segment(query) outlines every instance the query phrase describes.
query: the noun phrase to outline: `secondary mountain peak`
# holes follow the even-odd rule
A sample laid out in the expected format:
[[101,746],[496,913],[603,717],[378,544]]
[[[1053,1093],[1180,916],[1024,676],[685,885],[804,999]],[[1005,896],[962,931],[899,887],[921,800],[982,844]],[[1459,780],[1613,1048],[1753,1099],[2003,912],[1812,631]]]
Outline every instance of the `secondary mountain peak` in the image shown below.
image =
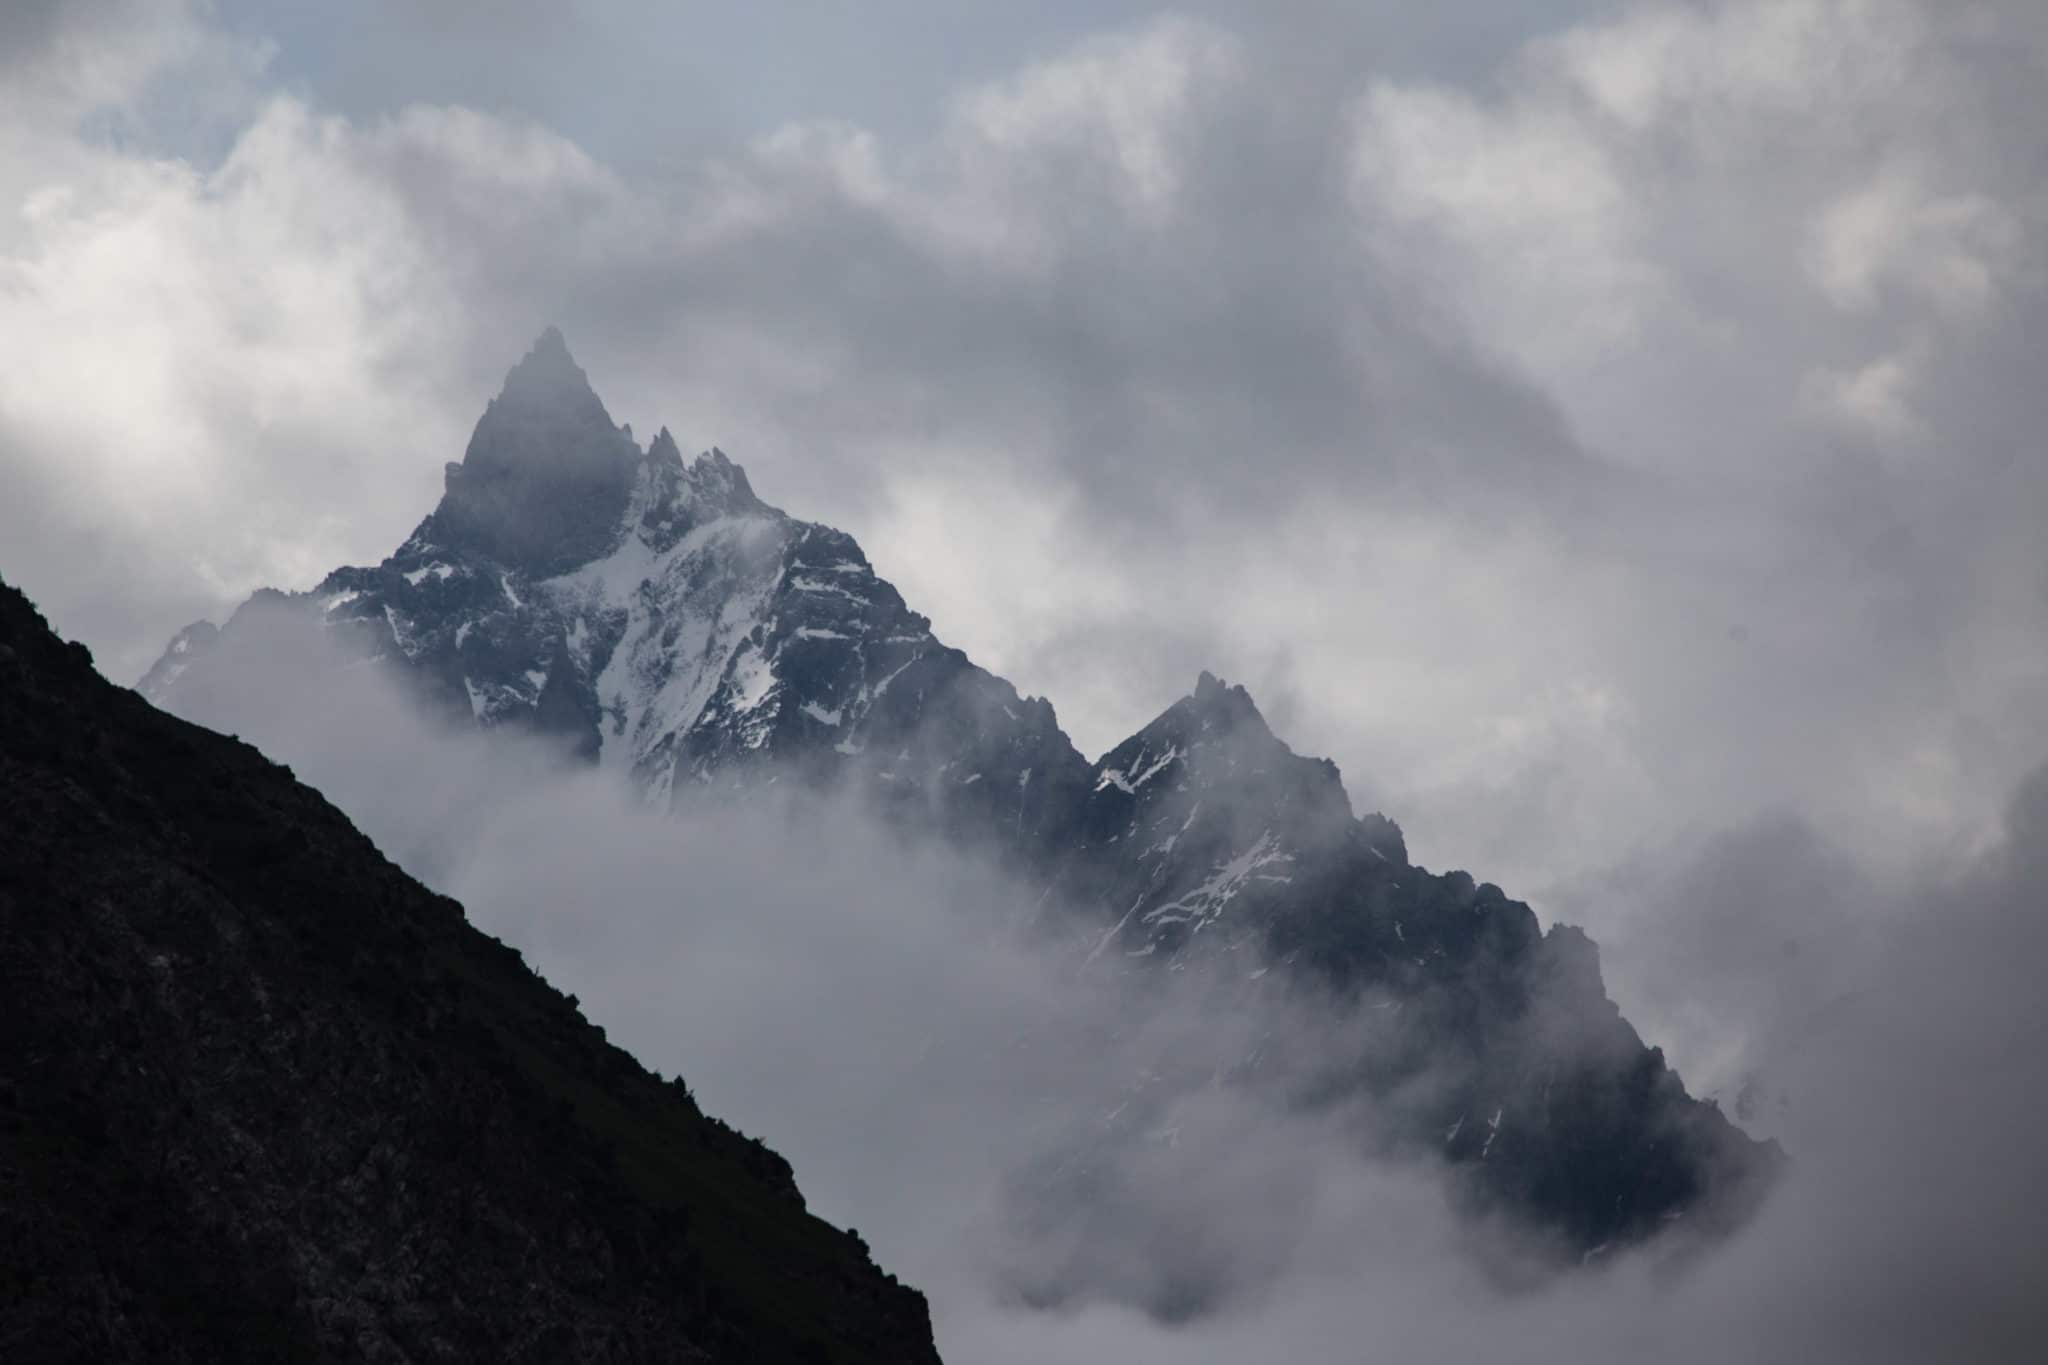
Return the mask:
[[1141,786],[1134,774],[1166,775],[1159,763],[1180,763],[1184,777],[1200,787],[1219,780],[1234,786],[1251,779],[1269,777],[1313,789],[1320,800],[1341,807],[1348,820],[1349,808],[1334,763],[1296,755],[1270,728],[1246,689],[1202,671],[1193,692],[1179,699],[1100,761],[1096,786],[1124,788],[1127,780]]
[[668,427],[664,424],[658,430],[649,447],[648,454],[649,461],[657,465],[674,465],[680,467],[684,463],[679,446]]
[[688,491],[693,504],[706,508],[715,508],[730,514],[766,510],[766,505],[757,497],[743,468],[715,446],[692,461],[687,474]]
[[1222,725],[1234,728],[1247,725],[1255,727],[1256,732],[1271,737],[1271,731],[1249,693],[1242,685],[1231,684],[1204,670],[1199,675],[1194,691],[1178,704],[1207,728]]

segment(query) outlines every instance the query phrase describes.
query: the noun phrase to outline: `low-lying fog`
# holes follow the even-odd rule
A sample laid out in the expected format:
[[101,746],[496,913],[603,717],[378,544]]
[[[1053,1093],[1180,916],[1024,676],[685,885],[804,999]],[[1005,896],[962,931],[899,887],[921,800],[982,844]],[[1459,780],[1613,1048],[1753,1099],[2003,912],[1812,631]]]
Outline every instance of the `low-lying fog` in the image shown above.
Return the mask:
[[[788,1155],[815,1211],[866,1236],[880,1262],[929,1294],[941,1349],[952,1361],[1516,1360],[1898,1362],[2023,1359],[2043,1336],[2048,1168],[2036,1150],[2046,1028],[2039,995],[2048,781],[2034,780],[2012,802],[2007,839],[1970,866],[1883,884],[1787,820],[1730,832],[1691,864],[1624,868],[1589,893],[1640,899],[1626,968],[1692,1030],[1676,1054],[1748,1082],[1740,1111],[1791,1149],[1792,1168],[1756,1221],[1701,1258],[1622,1256],[1564,1275],[1522,1276],[1512,1233],[1455,1217],[1431,1169],[1366,1159],[1337,1116],[1290,1115],[1233,1086],[1199,1087],[1168,1102],[1143,1141],[1113,1148],[1113,1195],[1085,1210],[1023,1197],[1158,1066],[1223,1065],[1262,1038],[1274,1052],[1342,1046],[1327,1020],[1277,1001],[1218,1018],[1200,991],[1149,975],[1141,992],[1022,935],[1035,896],[961,855],[908,848],[849,804],[769,802],[678,818],[646,812],[605,773],[561,766],[517,741],[443,732],[366,666],[343,664],[310,636],[239,677],[199,718],[251,740],[330,796],[402,865],[465,905],[651,1068],[684,1076],[708,1108]],[[1144,1310],[1187,1281],[1211,1295],[1212,1311],[1170,1322]]]

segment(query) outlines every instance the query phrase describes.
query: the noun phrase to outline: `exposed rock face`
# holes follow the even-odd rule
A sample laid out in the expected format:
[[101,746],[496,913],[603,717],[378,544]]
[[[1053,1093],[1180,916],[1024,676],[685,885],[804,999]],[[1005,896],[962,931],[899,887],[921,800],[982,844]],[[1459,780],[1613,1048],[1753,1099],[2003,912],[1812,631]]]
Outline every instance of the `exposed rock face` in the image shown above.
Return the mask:
[[477,426],[462,463],[448,465],[446,493],[430,521],[439,539],[490,558],[546,568],[580,563],[603,551],[612,539],[631,489],[640,453],[628,434],[615,428],[556,329],[549,328],[515,368]]
[[[1401,1008],[1370,1059],[1320,1088],[1404,1094],[1405,1140],[1465,1167],[1475,1198],[1529,1214],[1580,1252],[1648,1233],[1686,1212],[1739,1207],[1777,1159],[1691,1097],[1606,999],[1592,946],[1573,929],[1540,930],[1530,909],[1463,873],[1436,875],[1409,864],[1399,827],[1381,814],[1355,818],[1334,764],[1296,755],[1268,728],[1249,695],[1204,673],[1193,692],[1092,765],[1073,748],[1045,700],[1029,699],[939,641],[843,532],[796,520],[759,500],[738,467],[716,449],[687,464],[665,429],[642,455],[610,421],[551,331],[488,410],[441,507],[381,566],[337,569],[310,594],[259,596],[217,635],[202,624],[181,635],[141,687],[157,703],[227,728],[236,718],[213,708],[208,669],[234,669],[237,646],[261,650],[260,617],[272,610],[315,614],[363,653],[390,662],[456,716],[555,734],[665,806],[693,791],[743,787],[767,769],[854,788],[909,826],[990,848],[1011,870],[1042,882],[1085,957],[1142,968],[1202,966],[1253,981],[1274,972],[1351,1010],[1364,1001]],[[574,525],[511,513],[520,535],[482,534],[450,508],[486,470],[515,464],[536,487],[558,477],[615,490],[623,451],[634,452],[628,491],[572,505]],[[566,474],[542,473],[551,440]],[[600,504],[616,511],[599,536]]]
[[469,927],[459,906],[408,879],[320,797],[249,747],[167,715],[97,677],[82,646],[61,644],[20,594],[0,584],[0,1071],[0,1361],[937,1361],[923,1298],[874,1268],[859,1240],[810,1216],[782,1159],[700,1111],[683,1085],[648,1074],[500,943]]

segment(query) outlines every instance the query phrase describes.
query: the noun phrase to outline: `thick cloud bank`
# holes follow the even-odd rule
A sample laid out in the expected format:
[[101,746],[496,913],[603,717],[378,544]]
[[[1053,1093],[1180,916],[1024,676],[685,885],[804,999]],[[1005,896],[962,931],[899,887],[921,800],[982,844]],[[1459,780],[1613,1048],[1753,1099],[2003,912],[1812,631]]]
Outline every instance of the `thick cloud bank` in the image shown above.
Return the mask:
[[[1218,1084],[1175,1090],[1136,1140],[1102,1145],[1104,1115],[1146,1098],[1148,1072],[1222,1070],[1259,1045],[1295,1057],[1344,1048],[1356,1035],[1314,1010],[1272,1000],[1223,1016],[1197,984],[1096,978],[1024,933],[1033,905],[983,866],[899,840],[845,805],[768,802],[668,819],[641,812],[607,778],[511,740],[440,731],[371,669],[345,669],[311,626],[273,636],[209,708],[338,799],[399,861],[467,902],[476,921],[515,944],[650,1066],[684,1075],[711,1109],[761,1134],[792,1158],[815,1208],[866,1235],[885,1264],[932,1294],[942,1348],[960,1360],[1461,1359],[1892,1361],[2025,1359],[2048,1329],[2035,1289],[2048,1268],[2032,1223],[2048,1185],[2036,1148],[2039,1060],[2048,1038],[2033,979],[2048,938],[2041,914],[2048,776],[2021,791],[2003,840],[1961,870],[1883,886],[1833,862],[1821,881],[1793,874],[1816,858],[1801,836],[1740,833],[1714,846],[1728,888],[1754,897],[1754,918],[1812,930],[1828,970],[1806,972],[1801,1007],[1753,1011],[1761,1032],[1744,1054],[1753,1106],[1793,1150],[1793,1168],[1757,1220],[1725,1245],[1611,1258],[1559,1275],[1509,1229],[1456,1216],[1435,1170],[1367,1155],[1346,1116],[1287,1109],[1252,1087]],[[1831,878],[1884,903],[1833,952],[1831,907],[1805,908]],[[1045,1180],[1081,1152],[1095,1153],[1094,1204],[1044,1198]]]
[[[770,500],[852,530],[943,636],[1060,709],[1087,749],[1129,733],[1202,667],[1245,681],[1297,747],[1337,758],[1363,807],[1395,810],[1425,860],[1472,861],[1548,910],[1572,883],[1618,860],[1782,807],[1859,855],[1916,857],[1986,836],[2003,793],[2045,755],[2048,613],[2036,530],[2048,495],[2030,343],[2043,317],[2043,29],[2036,5],[1846,0],[1340,7],[1136,16],[965,72],[909,127],[802,117],[676,155],[618,134],[586,146],[465,66],[447,84],[477,98],[326,107],[286,26],[273,50],[247,15],[104,2],[31,6],[14,24],[1,144],[1,441],[9,570],[124,678],[191,617],[389,550],[434,500],[440,470],[525,337],[562,323],[617,413],[735,453]],[[389,39],[499,53],[529,33],[562,84],[606,85],[635,22],[623,8],[585,26],[443,5]],[[646,95],[674,128],[693,93],[679,80]],[[791,61],[824,60],[790,27]]]

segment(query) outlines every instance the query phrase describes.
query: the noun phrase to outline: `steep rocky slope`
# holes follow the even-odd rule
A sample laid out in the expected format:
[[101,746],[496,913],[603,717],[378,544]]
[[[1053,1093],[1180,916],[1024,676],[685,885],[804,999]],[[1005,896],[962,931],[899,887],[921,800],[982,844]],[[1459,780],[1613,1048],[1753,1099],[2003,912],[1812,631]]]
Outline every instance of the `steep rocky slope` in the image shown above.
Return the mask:
[[843,532],[797,520],[759,500],[741,469],[716,450],[687,463],[665,429],[643,453],[609,417],[554,330],[518,365],[484,415],[437,508],[382,565],[337,569],[309,594],[259,594],[220,630],[203,623],[182,633],[141,686],[158,703],[224,729],[238,724],[222,677],[260,664],[276,617],[315,618],[352,653],[384,661],[453,718],[547,734],[622,776],[657,806],[771,777],[853,789],[909,827],[980,846],[1044,889],[1049,927],[1074,941],[1076,956],[1133,970],[1190,968],[1319,994],[1375,1041],[1344,1074],[1319,1077],[1316,1096],[1399,1096],[1400,1141],[1453,1163],[1476,1201],[1525,1213],[1579,1254],[1651,1233],[1689,1212],[1727,1217],[1750,1201],[1777,1158],[1692,1097],[1605,997],[1593,945],[1574,929],[1541,930],[1529,908],[1463,873],[1435,874],[1411,864],[1392,820],[1354,814],[1334,764],[1294,754],[1270,729],[1245,691],[1204,674],[1193,692],[1092,765],[1070,743],[1045,700],[1027,698],[939,641]]
[[461,907],[408,879],[318,795],[248,746],[169,716],[97,677],[82,646],[61,644],[19,592],[0,584],[0,1177],[0,1361],[936,1361],[923,1298],[874,1268],[859,1240],[808,1215],[786,1162],[699,1110],[683,1083],[649,1075],[501,944],[467,925]]

